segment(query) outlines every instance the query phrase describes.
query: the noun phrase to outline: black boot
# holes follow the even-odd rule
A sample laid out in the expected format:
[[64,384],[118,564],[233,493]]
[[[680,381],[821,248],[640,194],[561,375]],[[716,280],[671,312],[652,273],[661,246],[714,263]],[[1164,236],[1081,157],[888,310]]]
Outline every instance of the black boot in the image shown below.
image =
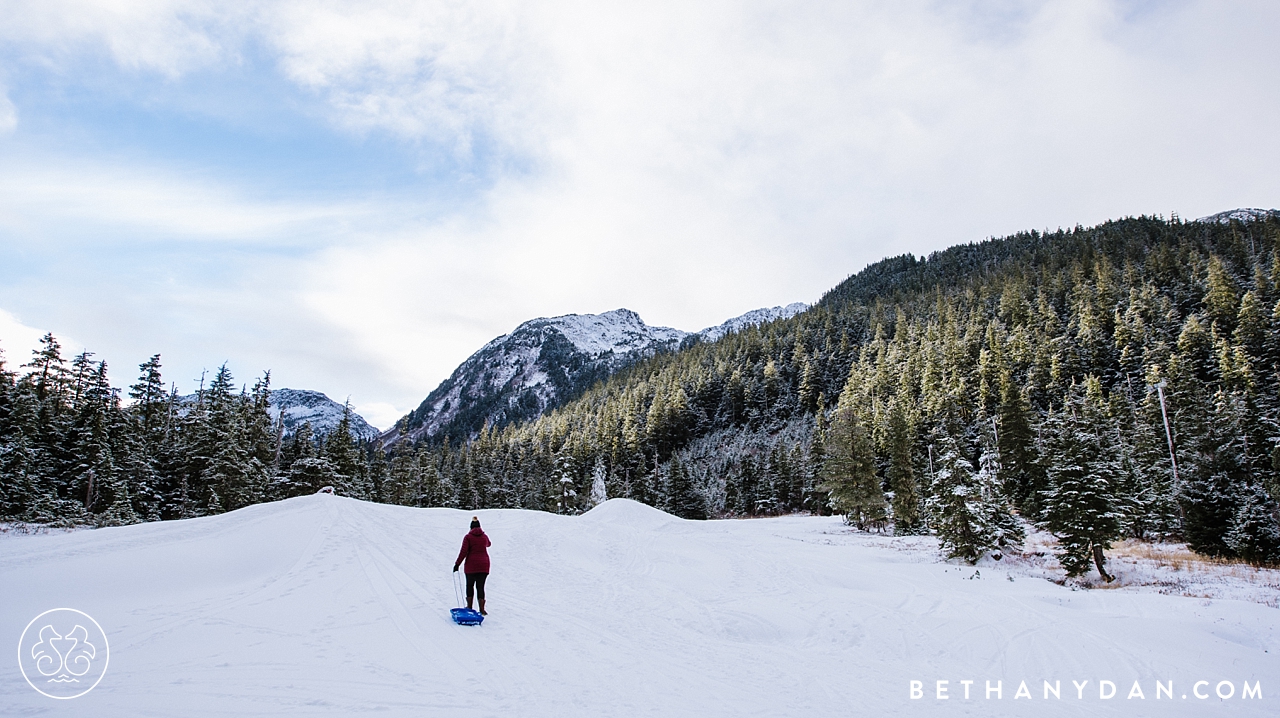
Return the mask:
[[480,597],[479,602],[479,613],[482,615],[487,615],[485,608],[485,599]]

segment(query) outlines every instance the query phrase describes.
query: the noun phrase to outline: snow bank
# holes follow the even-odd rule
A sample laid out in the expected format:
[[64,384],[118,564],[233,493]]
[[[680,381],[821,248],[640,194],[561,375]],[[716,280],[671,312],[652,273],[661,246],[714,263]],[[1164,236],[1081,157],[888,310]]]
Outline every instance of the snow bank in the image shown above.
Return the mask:
[[629,499],[616,498],[608,500],[586,512],[580,517],[583,521],[607,523],[615,526],[652,530],[674,521],[680,521],[677,517],[645,504]]
[[[0,537],[0,625],[14,643],[29,620],[52,607],[72,607],[92,615],[111,638],[111,665],[99,686],[81,699],[55,703],[31,690],[14,667],[12,647],[0,677],[0,714],[100,716],[343,716],[372,713],[391,716],[839,716],[848,715],[1191,716],[1213,709],[1230,716],[1273,715],[1280,665],[1280,611],[1259,604],[1119,591],[1081,591],[985,565],[978,569],[926,560],[909,548],[929,541],[853,534],[834,517],[695,522],[678,520],[632,502],[613,500],[578,518],[512,510],[472,512],[380,506],[328,495],[313,495],[202,519],[61,534]],[[455,626],[448,617],[455,602],[451,566],[473,512],[493,539],[488,618],[478,629]],[[1196,699],[1225,680],[1233,681],[1233,699]],[[1043,680],[1061,681],[1062,699],[1042,699]],[[1155,681],[1172,681],[1175,699],[1155,700]],[[1244,682],[1261,682],[1262,699],[1241,699]],[[1098,698],[1101,679],[1119,686],[1115,699]],[[985,681],[1001,685],[1001,699],[983,697]],[[937,681],[948,681],[949,699],[935,699]],[[1146,698],[1126,699],[1137,680]],[[1072,680],[1090,681],[1078,700]],[[1014,698],[1022,680],[1033,698]],[[922,698],[911,698],[911,681],[920,681]],[[975,681],[967,701],[961,680]]]

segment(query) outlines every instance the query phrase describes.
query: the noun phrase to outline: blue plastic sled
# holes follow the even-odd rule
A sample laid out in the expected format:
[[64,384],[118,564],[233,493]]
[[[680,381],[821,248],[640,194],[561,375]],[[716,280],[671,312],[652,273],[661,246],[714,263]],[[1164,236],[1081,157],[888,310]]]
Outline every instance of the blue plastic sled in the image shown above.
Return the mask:
[[483,622],[484,618],[480,613],[473,609],[467,608],[451,608],[451,614],[454,622],[460,625],[479,625]]

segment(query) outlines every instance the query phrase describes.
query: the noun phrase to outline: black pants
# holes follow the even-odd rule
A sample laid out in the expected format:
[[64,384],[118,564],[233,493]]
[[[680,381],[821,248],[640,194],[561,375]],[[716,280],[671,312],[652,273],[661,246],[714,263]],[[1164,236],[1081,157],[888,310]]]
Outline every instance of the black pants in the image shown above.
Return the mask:
[[466,595],[469,603],[472,599],[477,593],[480,600],[485,600],[485,583],[488,573],[466,573]]

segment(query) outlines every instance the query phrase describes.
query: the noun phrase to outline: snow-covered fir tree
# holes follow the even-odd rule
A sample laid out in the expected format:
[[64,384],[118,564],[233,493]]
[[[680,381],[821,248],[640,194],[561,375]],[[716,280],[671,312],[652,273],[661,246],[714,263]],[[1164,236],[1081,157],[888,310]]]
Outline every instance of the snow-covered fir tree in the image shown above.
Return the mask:
[[914,442],[914,430],[908,421],[905,401],[895,401],[888,421],[889,443],[889,465],[887,473],[893,495],[891,503],[894,535],[915,535],[927,532],[920,510],[920,494],[915,476],[911,453]]
[[695,489],[688,473],[680,461],[678,456],[673,456],[668,469],[667,503],[666,510],[671,514],[687,519],[703,520],[707,518],[704,498]]
[[555,512],[566,514],[577,513],[578,509],[578,496],[576,488],[576,467],[572,456],[566,452],[556,458],[553,476],[556,493],[555,500]]
[[988,553],[1020,545],[1025,537],[1025,531],[1012,513],[997,483],[994,451],[989,448],[981,454],[978,472],[962,450],[962,444],[948,431],[940,430],[935,434],[934,475],[927,503],[940,544],[948,558],[960,558],[972,564]]
[[1277,520],[1280,510],[1275,500],[1261,486],[1251,486],[1242,491],[1244,495],[1231,529],[1226,536],[1225,543],[1238,557],[1256,565],[1280,563],[1280,524]]
[[1042,519],[1045,526],[1059,541],[1058,560],[1070,577],[1088,572],[1091,562],[1106,581],[1113,580],[1105,567],[1105,551],[1120,535],[1122,515],[1115,493],[1125,474],[1116,453],[1114,437],[1118,434],[1101,404],[1101,389],[1097,379],[1089,378],[1084,389],[1074,385],[1065,398],[1063,408],[1052,413],[1046,423],[1046,454],[1051,460],[1047,474],[1048,488],[1041,492]]
[[853,406],[846,403],[837,408],[824,442],[826,454],[822,469],[823,482],[821,489],[828,493],[831,508],[844,516],[849,524],[863,530],[882,529],[888,522],[887,505],[883,489],[876,474],[874,450],[870,435]]
[[601,504],[608,500],[607,483],[607,471],[603,457],[597,457],[592,473],[592,482],[589,496],[590,504],[593,507]]
[[1000,378],[1000,401],[998,419],[999,430],[997,440],[999,459],[998,472],[1001,485],[1016,507],[1026,514],[1034,514],[1038,508],[1039,491],[1043,489],[1043,472],[1036,453],[1035,438],[1029,417],[1029,408],[1020,388],[1015,385],[1011,375],[1006,371]]

